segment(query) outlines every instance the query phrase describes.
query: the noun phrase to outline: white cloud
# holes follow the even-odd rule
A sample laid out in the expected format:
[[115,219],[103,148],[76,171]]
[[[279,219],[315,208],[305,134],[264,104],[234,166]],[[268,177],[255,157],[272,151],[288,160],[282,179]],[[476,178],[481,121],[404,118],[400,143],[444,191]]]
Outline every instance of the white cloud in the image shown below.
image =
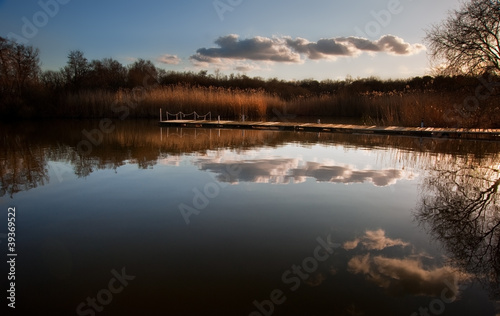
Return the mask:
[[177,56],[175,55],[165,54],[157,58],[157,61],[161,63],[172,65],[176,65],[180,63],[181,61],[181,59]]

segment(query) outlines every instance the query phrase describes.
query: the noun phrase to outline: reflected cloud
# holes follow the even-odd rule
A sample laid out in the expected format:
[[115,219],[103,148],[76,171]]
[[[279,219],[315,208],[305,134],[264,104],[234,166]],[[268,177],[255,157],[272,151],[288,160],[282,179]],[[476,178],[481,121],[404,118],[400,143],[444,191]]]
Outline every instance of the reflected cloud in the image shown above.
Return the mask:
[[182,159],[182,157],[173,155],[174,156],[169,156],[165,158],[159,158],[157,163],[160,165],[173,166],[180,166]]
[[[304,282],[311,287],[321,286],[328,278],[343,278],[343,270],[349,274],[359,275],[367,282],[372,283],[381,289],[380,293],[373,292],[374,295],[389,295],[396,299],[402,296],[425,296],[443,298],[454,302],[463,291],[463,287],[473,276],[449,264],[444,264],[429,257],[424,253],[415,253],[414,249],[410,243],[396,238],[390,238],[382,228],[376,230],[367,230],[362,237],[343,243],[343,247],[337,248],[331,257],[319,266],[317,270],[309,273],[309,278]],[[363,287],[363,281],[352,279],[352,282],[361,282],[359,287]],[[382,253],[381,250],[398,246]],[[411,246],[410,252],[405,248]]]
[[427,269],[423,267],[420,261],[412,259],[400,259],[377,256],[373,257],[369,254],[354,256],[348,263],[348,271],[355,274],[364,274],[369,280],[386,289],[393,295],[426,295],[439,297],[445,288],[449,289],[447,296],[450,299],[455,297],[459,291],[458,282],[467,279],[465,275],[460,273],[448,266]]
[[343,248],[347,250],[351,250],[357,248],[361,244],[365,249],[370,250],[382,250],[389,247],[398,246],[406,247],[410,244],[399,239],[392,239],[385,236],[385,231],[381,229],[369,231],[367,231],[363,237],[354,239],[355,240],[344,242]]
[[292,172],[295,182],[304,182],[306,178],[315,178],[318,182],[323,182],[346,183],[344,184],[370,182],[377,186],[386,186],[391,185],[404,178],[410,179],[413,176],[407,176],[403,170],[392,169],[374,170],[357,170],[349,166],[334,166],[324,165],[314,162],[307,162],[305,166],[301,168],[293,170]]
[[[200,170],[207,170],[216,173],[219,181],[232,183],[243,182],[269,183],[280,184],[289,183],[292,178],[288,175],[290,170],[298,167],[298,159],[256,159],[258,160],[234,161],[220,162],[209,160],[200,162]],[[240,172],[231,174],[228,178],[227,169],[240,170]]]
[[[240,182],[272,183],[277,184],[300,183],[305,182],[308,178],[312,178],[319,182],[342,183],[347,184],[368,182],[380,187],[395,184],[398,180],[407,179],[413,179],[414,175],[403,170],[392,169],[372,170],[358,170],[351,166],[329,165],[313,162],[303,162],[297,159],[278,158],[276,159],[260,159],[237,161],[223,161],[212,159],[202,159],[197,161],[200,169],[216,173],[218,181],[235,183]],[[241,171],[228,177],[225,171],[229,167],[239,170]]]

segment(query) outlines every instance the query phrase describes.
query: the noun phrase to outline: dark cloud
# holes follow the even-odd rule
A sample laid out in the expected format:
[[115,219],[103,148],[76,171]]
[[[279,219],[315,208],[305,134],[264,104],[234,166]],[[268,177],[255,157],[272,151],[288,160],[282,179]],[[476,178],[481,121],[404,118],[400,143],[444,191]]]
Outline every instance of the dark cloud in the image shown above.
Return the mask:
[[336,40],[342,43],[348,43],[353,46],[358,50],[371,52],[377,52],[381,51],[380,47],[378,46],[377,42],[371,41],[367,39],[363,38],[353,37],[340,37],[342,38],[337,38]]
[[238,35],[232,34],[216,39],[215,44],[219,47],[213,48],[201,48],[190,58],[196,62],[206,62],[210,63],[217,62],[223,59],[249,60],[298,63],[303,61],[302,56],[312,60],[329,59],[345,56],[355,56],[365,52],[383,52],[395,55],[411,55],[419,52],[426,48],[420,44],[411,44],[406,42],[401,38],[391,35],[384,35],[379,40],[373,41],[364,38],[354,37],[344,37],[320,39],[316,43],[303,38],[278,37],[268,38],[259,36],[247,39],[239,39]]
[[294,39],[288,38],[286,41],[287,45],[295,51],[299,53],[304,54],[310,59],[316,60],[319,59],[324,59],[327,55],[334,56],[352,56],[355,52],[348,46],[338,42],[334,39],[322,39],[315,43],[314,42],[310,42],[305,39],[301,38]]
[[255,37],[253,38],[240,40],[238,35],[232,34],[218,38],[215,42],[219,48],[202,48],[198,49],[196,54],[190,57],[196,61],[206,62],[221,58],[236,59],[243,59],[263,61],[288,62],[300,63],[300,58],[299,54],[295,53],[288,47],[284,43],[284,41],[275,38]]

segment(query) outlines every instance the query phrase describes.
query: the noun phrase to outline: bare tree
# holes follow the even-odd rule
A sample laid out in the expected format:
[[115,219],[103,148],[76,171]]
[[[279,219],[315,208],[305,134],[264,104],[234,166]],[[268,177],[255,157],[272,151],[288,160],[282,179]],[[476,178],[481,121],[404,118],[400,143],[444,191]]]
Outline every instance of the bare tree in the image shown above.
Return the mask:
[[90,86],[94,88],[117,90],[121,87],[125,86],[127,78],[128,73],[126,68],[117,61],[111,58],[105,58],[101,60],[94,60],[90,62],[90,79],[91,83]]
[[462,74],[481,75],[487,73],[500,73],[500,0],[471,0],[470,2],[462,4],[461,8],[450,13],[447,19],[441,23],[433,26],[427,32],[426,41],[429,47],[431,59],[437,63],[444,62],[444,66],[441,70],[446,74]]
[[68,54],[68,58],[67,65],[63,69],[67,79],[67,82],[73,85],[73,87],[77,89],[81,87],[85,78],[88,73],[89,69],[89,65],[88,60],[84,56],[84,52],[77,50],[73,50]]
[[497,164],[498,154],[491,159],[486,159],[480,162],[450,159],[442,159],[432,168],[422,188],[422,199],[416,210],[415,217],[421,224],[429,230],[432,236],[441,242],[451,255],[452,261],[466,271],[477,276],[491,290],[490,294],[496,297],[500,297],[500,198],[499,194],[500,180],[500,171]]
[[1,86],[0,91],[13,95],[21,95],[30,84],[37,82],[40,72],[39,50],[32,47],[17,43],[11,40],[5,39],[0,37],[0,80]]

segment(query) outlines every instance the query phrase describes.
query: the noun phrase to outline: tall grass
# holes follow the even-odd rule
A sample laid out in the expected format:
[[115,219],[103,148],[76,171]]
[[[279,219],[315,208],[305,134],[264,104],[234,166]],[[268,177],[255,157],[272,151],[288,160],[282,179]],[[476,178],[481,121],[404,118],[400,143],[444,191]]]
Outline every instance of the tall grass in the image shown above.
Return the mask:
[[468,107],[464,102],[469,95],[465,92],[405,91],[356,93],[345,91],[314,96],[299,96],[287,101],[274,94],[258,89],[237,89],[217,87],[196,87],[178,84],[180,85],[162,86],[151,89],[120,90],[116,92],[104,91],[82,91],[74,93],[67,93],[60,96],[60,117],[97,118],[103,117],[114,118],[158,118],[160,107],[165,112],[175,113],[179,112],[188,113],[196,112],[201,115],[211,112],[213,120],[219,115],[224,119],[237,120],[244,114],[249,120],[264,120],[276,117],[276,113],[283,113],[305,116],[344,118],[362,118],[365,124],[412,126],[419,126],[423,118],[425,126],[498,128],[500,123],[499,96],[492,96],[486,100],[481,100],[477,108]]
[[183,112],[188,113],[195,111],[201,115],[211,112],[213,118],[219,116],[226,119],[239,119],[242,115],[255,120],[262,120],[275,109],[282,111],[285,105],[285,101],[281,100],[278,96],[272,95],[261,90],[245,90],[210,87],[191,87],[183,85],[177,85],[148,89],[121,90],[115,93],[104,91],[85,91],[62,95],[61,100],[63,107],[62,116],[81,117],[121,117],[126,112],[128,116],[138,118],[152,118],[158,116],[160,108],[171,113]]
[[374,125],[385,125],[418,126],[424,121],[424,126],[443,127],[461,127],[468,128],[472,127],[495,128],[500,128],[500,96],[492,96],[485,100],[474,100],[468,93],[405,91],[407,92],[389,92],[349,93],[343,92],[305,98],[297,98],[291,101],[288,107],[289,112],[309,116],[344,117],[355,117],[362,118],[365,124]]

